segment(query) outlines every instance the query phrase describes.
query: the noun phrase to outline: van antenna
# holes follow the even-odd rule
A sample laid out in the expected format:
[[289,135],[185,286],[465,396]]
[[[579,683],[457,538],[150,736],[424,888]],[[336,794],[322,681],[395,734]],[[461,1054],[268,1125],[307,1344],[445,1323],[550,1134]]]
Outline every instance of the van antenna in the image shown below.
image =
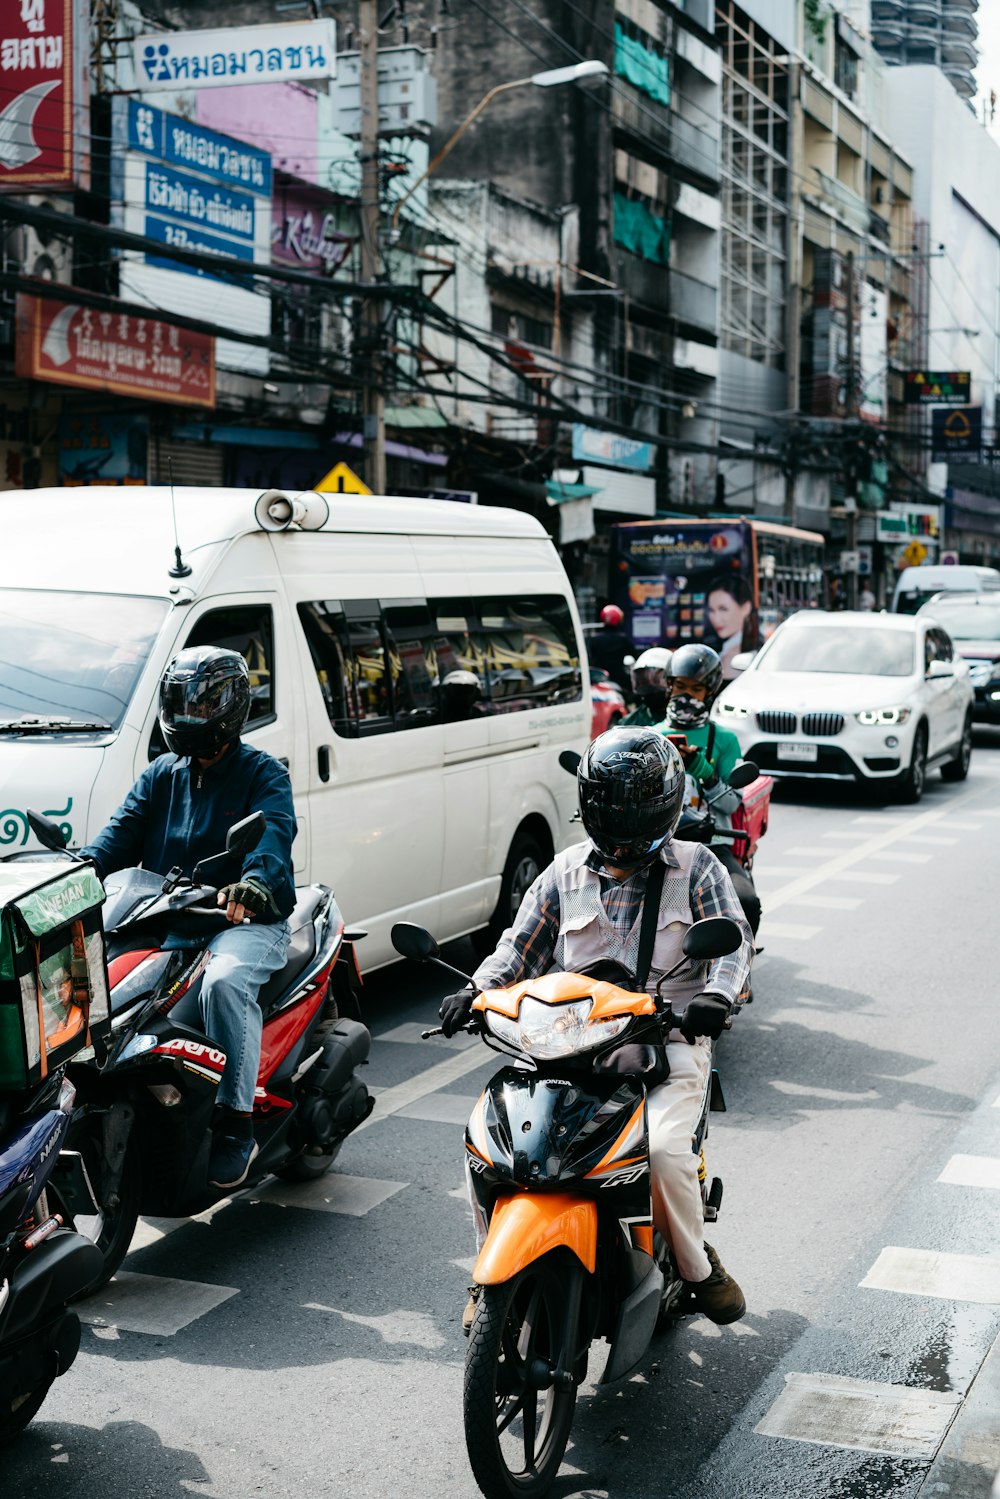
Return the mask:
[[179,539],[174,488],[172,455],[167,457],[175,546],[175,562],[173,567],[169,569],[169,576],[176,579],[184,578],[190,576],[192,572],[192,568],[183,561]]

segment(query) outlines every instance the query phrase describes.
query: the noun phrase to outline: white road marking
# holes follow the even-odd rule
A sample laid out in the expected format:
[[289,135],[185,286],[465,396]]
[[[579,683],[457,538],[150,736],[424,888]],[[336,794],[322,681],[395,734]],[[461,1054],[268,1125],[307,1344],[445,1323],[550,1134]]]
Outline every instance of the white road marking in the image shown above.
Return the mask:
[[890,862],[914,864],[924,864],[930,862],[933,856],[929,853],[913,852],[893,849],[876,852],[869,856],[875,859]]
[[159,1336],[171,1336],[238,1293],[237,1288],[193,1282],[166,1277],[119,1271],[109,1285],[76,1306],[81,1321],[96,1328],[107,1328]]
[[464,1049],[468,1042],[468,1038],[463,1032],[448,1039],[438,1035],[425,1041],[420,1033],[436,1024],[436,1020],[429,1020],[425,1023],[409,1022],[400,1024],[388,1031],[377,1034],[373,1038],[377,1043],[392,1042],[407,1044],[436,1045],[454,1049]]
[[877,1100],[880,1096],[878,1090],[872,1089],[857,1091],[840,1090],[808,1084],[802,1084],[789,1080],[775,1079],[770,1081],[769,1086],[775,1090],[785,1095],[806,1100],[812,1098],[825,1102],[839,1102],[856,1103],[868,1100]]
[[797,906],[834,911],[854,911],[863,905],[863,901],[858,897],[806,893],[792,898],[791,903]]
[[964,1186],[996,1189],[1000,1190],[1000,1157],[979,1156],[956,1154],[951,1157],[937,1179],[940,1182]]
[[772,922],[765,914],[760,935],[765,943],[771,939],[811,940],[823,929],[819,926],[801,925],[792,923]]
[[939,847],[956,846],[960,841],[958,837],[930,835],[919,833],[907,833],[904,841]]
[[966,821],[960,821],[956,819],[949,819],[947,825],[950,831],[965,832],[981,831],[983,826],[982,822]]
[[870,835],[862,831],[828,831],[821,834],[824,839],[831,840],[853,842],[864,839]]
[[413,1103],[445,1087],[478,1068],[494,1063],[494,1055],[481,1043],[472,1038],[467,1038],[467,1048],[464,1052],[448,1057],[403,1083],[387,1089],[378,1098],[375,1110],[353,1133],[357,1134],[391,1116]]
[[825,1374],[793,1373],[785,1376],[787,1386],[755,1430],[759,1434],[802,1442],[925,1460],[933,1457],[961,1403],[962,1396]]
[[759,885],[772,877],[781,878],[789,878],[798,876],[802,872],[801,868],[788,866],[784,867],[778,866],[754,866],[753,875],[755,883]]
[[460,1258],[456,1258],[449,1261],[450,1264],[461,1270],[466,1274],[471,1276],[476,1262],[474,1258],[471,1257],[466,1259]]
[[1000,809],[980,809],[980,815],[994,817],[1000,817]]
[[194,1217],[180,1217],[176,1218],[160,1217],[139,1218],[136,1229],[130,1244],[128,1253],[133,1253],[160,1241],[186,1224],[195,1223],[209,1223],[216,1214],[230,1206],[242,1193],[222,1199]]
[[443,1346],[446,1340],[437,1329],[429,1313],[402,1309],[396,1310],[379,1316],[363,1315],[319,1303],[306,1303],[305,1308],[339,1316],[346,1322],[362,1325],[378,1333],[387,1345],[403,1344],[429,1350],[434,1350]]
[[398,1111],[399,1115],[406,1118],[462,1126],[466,1124],[479,1095],[459,1095],[436,1093],[404,1107]]
[[781,857],[806,858],[817,861],[825,851],[818,845],[811,845],[807,846],[794,846],[781,849]]
[[890,814],[882,812],[860,813],[851,819],[852,823],[874,827],[885,826],[896,823],[903,823],[909,820],[908,816],[901,814]]
[[883,1249],[860,1285],[866,1288],[888,1290],[898,1293],[1000,1306],[1000,1258],[984,1257],[893,1246]]
[[406,1188],[408,1183],[374,1179],[331,1172],[313,1182],[300,1184],[274,1180],[262,1189],[255,1192],[251,1200],[286,1207],[301,1208],[361,1217],[366,1216],[371,1210]]
[[[856,883],[879,885],[889,885],[898,881],[900,876],[895,873],[878,871],[849,869],[828,874],[827,879]],[[781,893],[783,902],[793,901],[797,898],[796,894]]]

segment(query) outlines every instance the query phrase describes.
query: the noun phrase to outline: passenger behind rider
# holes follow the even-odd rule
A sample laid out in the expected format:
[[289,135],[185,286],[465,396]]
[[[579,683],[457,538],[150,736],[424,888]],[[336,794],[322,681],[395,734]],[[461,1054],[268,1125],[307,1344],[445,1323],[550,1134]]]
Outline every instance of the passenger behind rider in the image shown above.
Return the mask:
[[[636,973],[643,905],[650,874],[657,860],[664,866],[652,959],[645,988],[652,994],[661,975],[683,960],[686,970],[665,991],[682,1024],[654,1054],[657,1068],[647,1079],[651,1186],[655,1227],[671,1245],[680,1271],[702,1312],[720,1325],[737,1320],[745,1312],[744,1294],[703,1239],[704,1219],[697,1156],[691,1149],[711,1068],[711,1041],[721,1033],[747,981],[753,949],[750,931],[726,871],[706,846],[672,840],[686,793],[684,767],[674,747],[656,728],[618,726],[591,742],[578,768],[580,815],[587,839],[559,853],[528,889],[513,924],[473,976],[473,986],[446,997],[439,1008],[443,1032],[449,1036],[468,1021],[475,992],[511,985],[553,970],[584,972],[606,959]],[[722,916],[737,922],[744,940],[737,952],[708,964],[685,962],[682,938],[694,920]],[[474,1315],[474,1300],[466,1307],[463,1323],[468,1331]]]
[[653,726],[661,724],[665,716],[668,696],[671,656],[669,651],[660,647],[653,647],[644,651],[633,663],[630,668],[632,696],[636,703],[635,707],[621,719],[621,725]]
[[[742,801],[740,791],[729,788],[729,777],[743,756],[735,734],[710,719],[710,710],[723,685],[722,662],[717,652],[704,644],[690,643],[679,647],[672,655],[664,733],[673,738],[682,757],[689,780],[689,804],[695,810],[710,809],[717,829],[724,832],[732,827],[732,814]],[[730,844],[719,842],[712,849],[729,873],[754,935],[760,925],[761,907],[753,882]]]
[[[169,662],[160,685],[160,727],[169,750],[147,766],[104,830],[82,851],[103,878],[120,869],[141,866],[164,876],[175,866],[189,874],[199,860],[222,851],[230,826],[257,810],[265,814],[268,826],[258,845],[245,857],[239,879],[218,892],[228,926],[212,938],[199,998],[206,1034],[225,1052],[226,1062],[216,1100],[223,1112],[210,1157],[209,1182],[227,1191],[244,1183],[259,1148],[252,1136],[252,1112],[261,1051],[262,1015],[256,998],[267,979],[284,965],[289,939],[288,918],[295,904],[291,843],[297,831],[288,769],[274,757],[240,741],[252,702],[248,665],[238,652],[206,646],[183,649]],[[165,947],[202,946],[202,939],[180,934],[166,938]]]

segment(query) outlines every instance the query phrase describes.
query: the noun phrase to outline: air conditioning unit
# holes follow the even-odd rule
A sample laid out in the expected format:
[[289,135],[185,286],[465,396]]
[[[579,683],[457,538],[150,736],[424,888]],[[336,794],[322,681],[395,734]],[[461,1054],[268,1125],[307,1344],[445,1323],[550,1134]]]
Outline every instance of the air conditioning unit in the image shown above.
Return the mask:
[[[59,235],[47,226],[43,228],[22,224],[10,230],[6,242],[6,261],[21,274],[68,285],[72,283],[73,262],[72,241]],[[35,193],[22,199],[28,206],[48,209],[56,212],[69,211],[69,204]]]

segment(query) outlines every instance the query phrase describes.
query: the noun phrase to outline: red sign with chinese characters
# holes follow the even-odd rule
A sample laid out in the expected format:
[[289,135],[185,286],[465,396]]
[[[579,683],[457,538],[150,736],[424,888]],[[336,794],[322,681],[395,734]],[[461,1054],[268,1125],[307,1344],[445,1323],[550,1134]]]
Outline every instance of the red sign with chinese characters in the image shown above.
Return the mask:
[[17,376],[175,403],[211,407],[215,405],[215,338],[154,319],[118,312],[105,311],[18,294],[15,363]]
[[65,186],[89,187],[89,104],[88,49],[90,16],[88,0],[2,0],[0,7],[0,187]]

